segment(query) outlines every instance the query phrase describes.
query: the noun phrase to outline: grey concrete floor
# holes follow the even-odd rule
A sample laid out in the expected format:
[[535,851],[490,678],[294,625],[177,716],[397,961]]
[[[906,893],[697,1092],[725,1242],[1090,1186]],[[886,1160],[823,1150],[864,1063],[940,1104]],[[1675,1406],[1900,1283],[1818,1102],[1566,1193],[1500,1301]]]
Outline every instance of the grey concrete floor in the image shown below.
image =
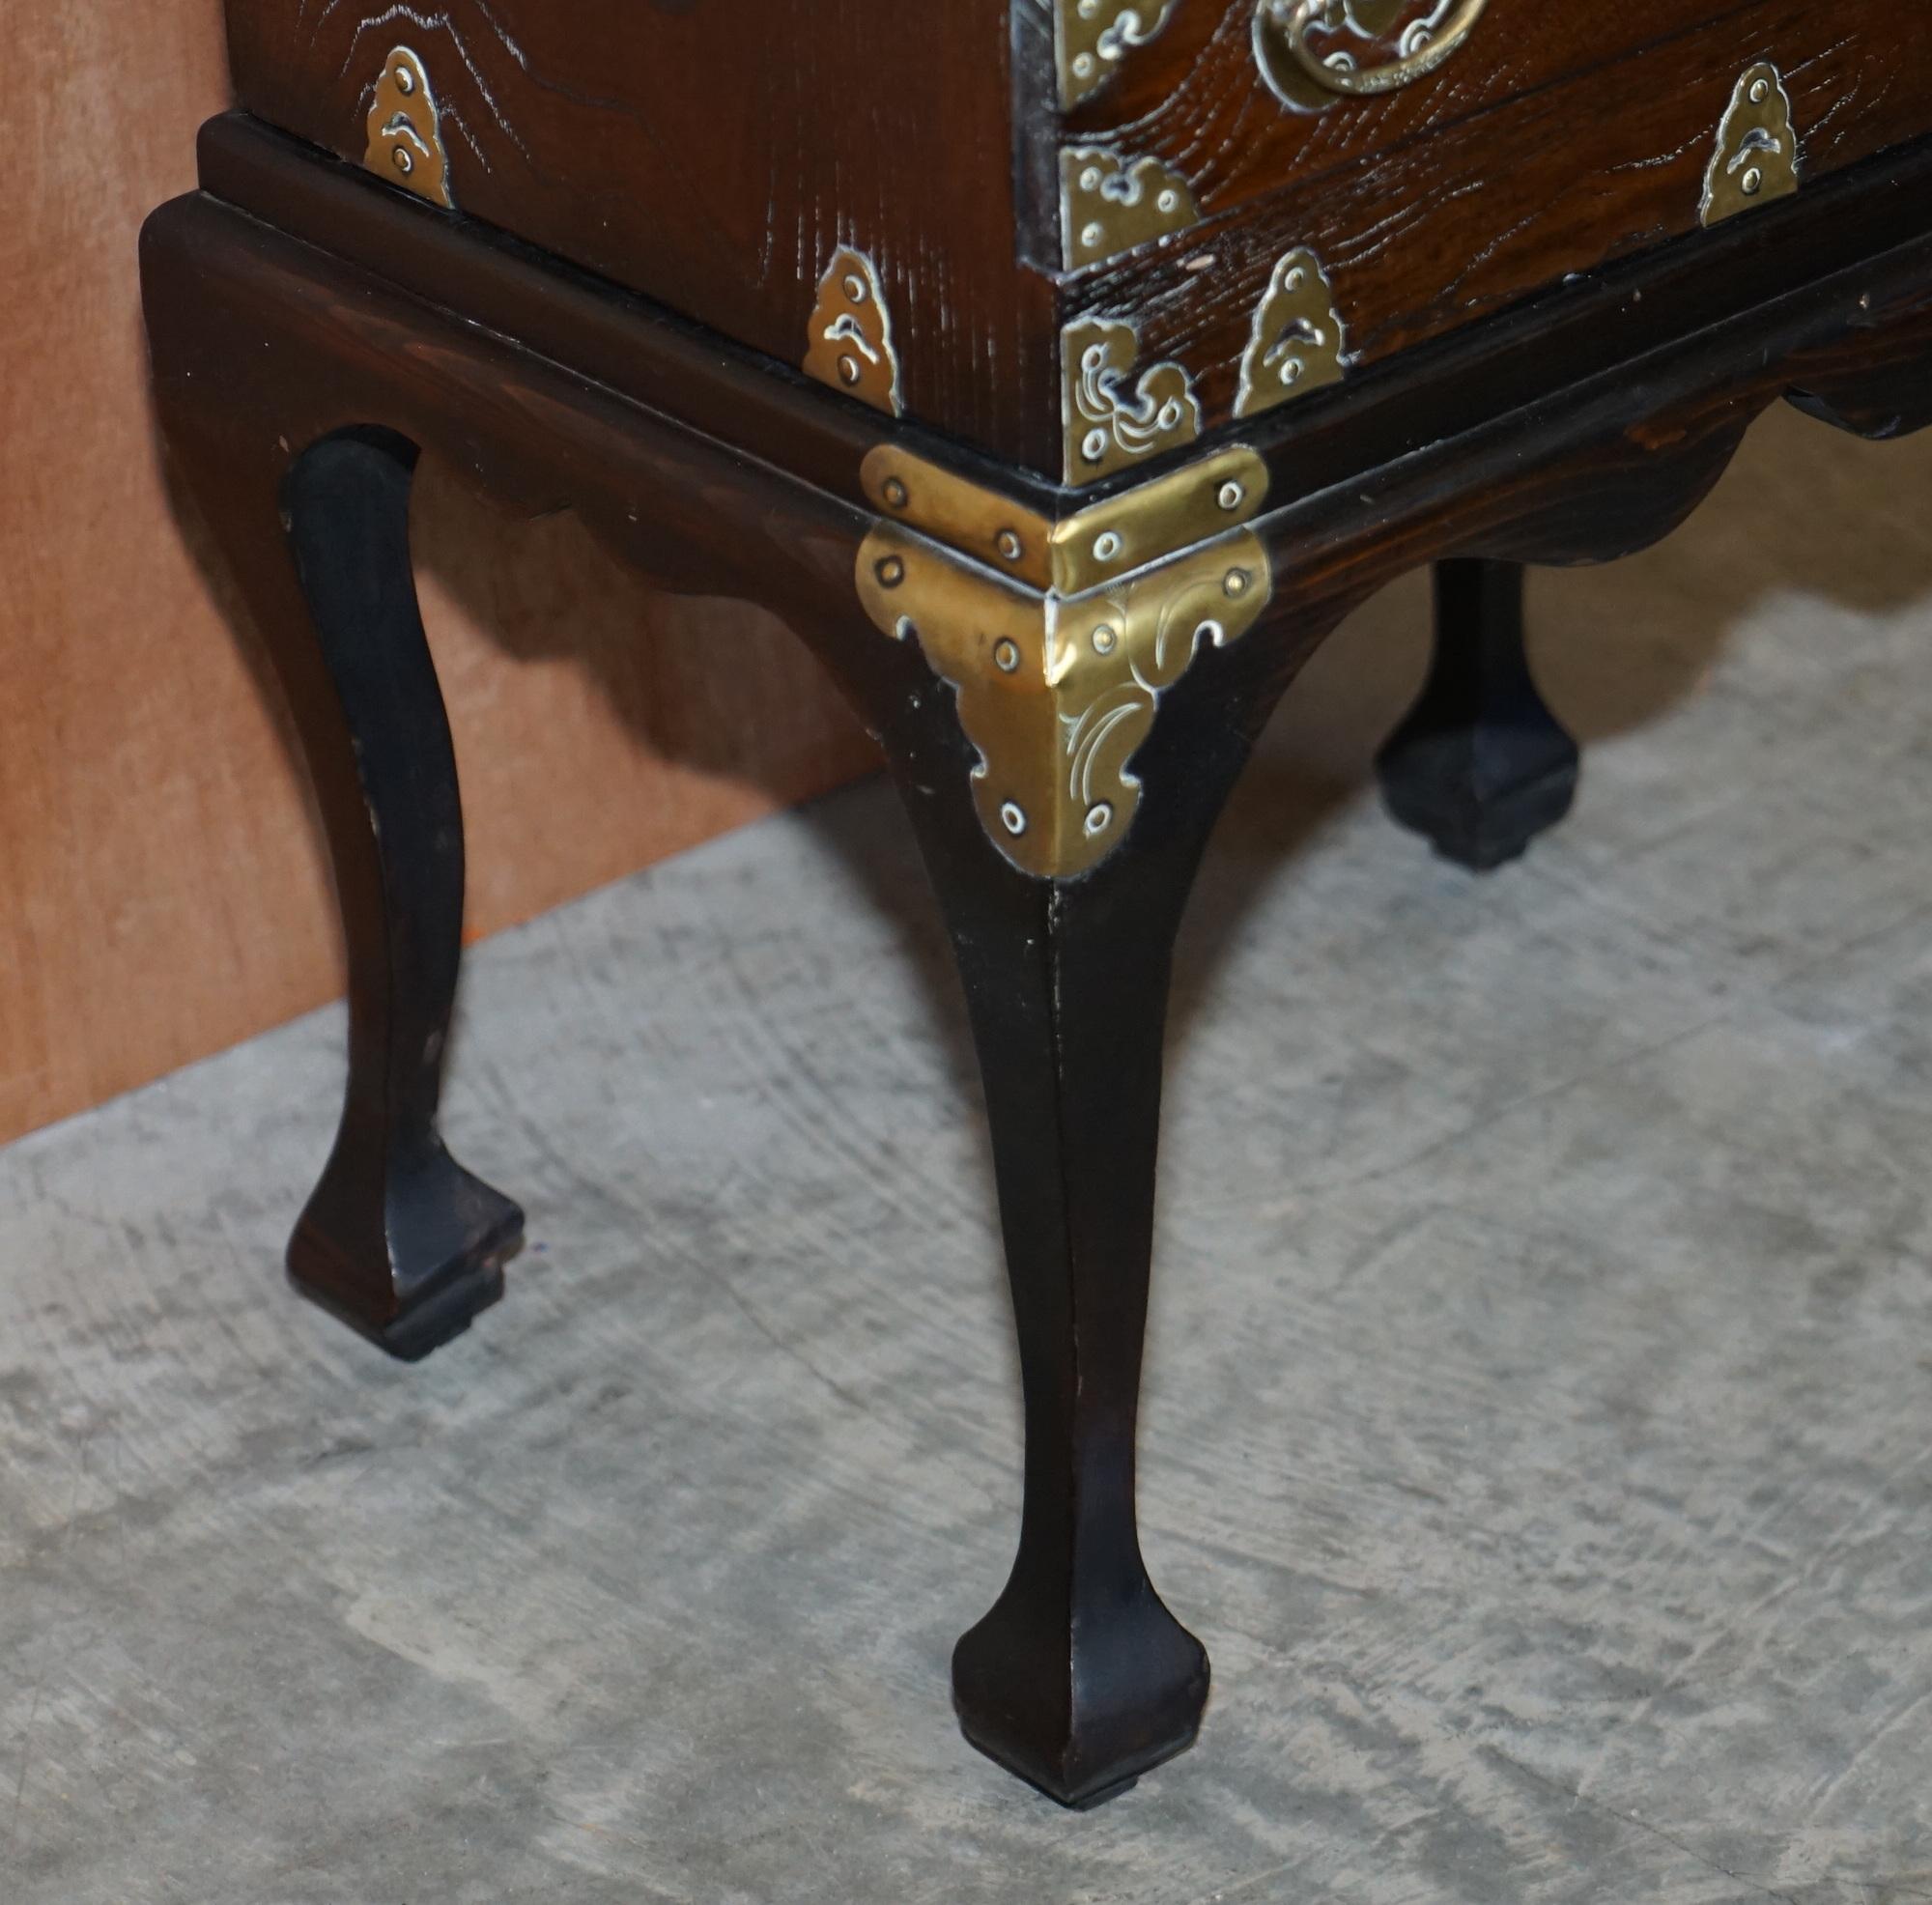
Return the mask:
[[1693,527],[1626,566],[1536,578],[1531,602],[1550,697],[1590,744],[1579,811],[1526,863],[1478,882],[1385,823],[1366,787],[1367,759],[1419,675],[1425,598],[1419,581],[1372,604],[1298,686],[1218,839],[1187,931],[1175,1024],[1144,1447],[1146,1541],[1155,1580],[1214,1655],[1216,1688],[1199,1746],[1107,1809],[1068,1816],[975,1755],[949,1711],[947,1654],[1005,1578],[1017,1508],[1017,1396],[976,1087],[936,916],[887,792],[875,783],[713,845],[485,946],[472,958],[446,1121],[459,1154],[527,1204],[532,1233],[505,1303],[421,1369],[397,1368],[286,1292],[278,1253],[332,1127],[342,1020],[326,1011],[0,1153],[0,1900],[7,1905],[494,1905],[513,1900],[996,1905],[1581,1901],[1864,1905],[1932,1896],[1932,442],[1867,448],[1788,415],[1770,419]]

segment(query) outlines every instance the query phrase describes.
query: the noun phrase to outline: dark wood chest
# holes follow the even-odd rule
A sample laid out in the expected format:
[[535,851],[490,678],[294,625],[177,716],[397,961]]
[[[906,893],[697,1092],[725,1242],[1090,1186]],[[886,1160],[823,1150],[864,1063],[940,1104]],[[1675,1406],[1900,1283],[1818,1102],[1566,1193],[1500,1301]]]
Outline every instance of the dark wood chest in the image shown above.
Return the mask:
[[418,18],[371,0],[227,0],[240,102],[264,119],[666,304],[738,341],[1030,469],[1080,485],[1116,473],[1283,402],[1310,400],[1399,353],[1622,255],[1690,232],[1923,131],[1932,120],[1932,10],[1881,0],[1626,0],[1617,8],[1513,0],[459,0]]

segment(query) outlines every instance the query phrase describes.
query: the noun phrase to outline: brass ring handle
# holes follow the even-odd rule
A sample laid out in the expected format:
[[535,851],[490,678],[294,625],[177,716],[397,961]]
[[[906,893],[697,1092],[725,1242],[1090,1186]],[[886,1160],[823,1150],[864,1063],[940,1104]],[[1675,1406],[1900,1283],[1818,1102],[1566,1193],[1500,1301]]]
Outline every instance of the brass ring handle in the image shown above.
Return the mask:
[[1332,0],[1263,0],[1296,62],[1309,76],[1331,92],[1352,97],[1385,94],[1406,86],[1437,69],[1461,47],[1482,16],[1490,0],[1463,0],[1444,25],[1405,57],[1379,67],[1365,69],[1331,65],[1321,58],[1307,43],[1306,32],[1328,8]]

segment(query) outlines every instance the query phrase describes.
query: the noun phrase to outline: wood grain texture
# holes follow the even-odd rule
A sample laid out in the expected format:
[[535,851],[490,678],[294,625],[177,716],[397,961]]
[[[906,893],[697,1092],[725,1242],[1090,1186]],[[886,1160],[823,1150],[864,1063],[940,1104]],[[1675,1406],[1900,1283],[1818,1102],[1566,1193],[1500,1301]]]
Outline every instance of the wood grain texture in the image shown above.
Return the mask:
[[[1139,251],[1065,282],[1062,315],[1134,313],[1142,326],[1144,360],[1178,358],[1195,375],[1210,427],[1230,420],[1252,319],[1277,257],[1297,244],[1312,247],[1326,267],[1358,365],[1373,364],[1603,264],[1697,230],[1702,184],[1717,128],[1741,71],[1760,58],[1780,66],[1793,104],[1808,182],[1921,134],[1932,108],[1912,74],[1932,71],[1932,14],[1867,0],[1823,9],[1807,0],[1767,0],[1568,82],[1520,94],[1503,103],[1338,165],[1320,144],[1301,152],[1316,176],[1293,175],[1212,216],[1182,242]],[[1211,152],[1239,133],[1242,113],[1224,100],[1212,131],[1197,127],[1190,152]],[[1458,61],[1478,67],[1509,11],[1496,6]],[[1134,144],[1160,128],[1128,124],[1118,135]],[[1406,132],[1404,104],[1397,94],[1392,126]],[[1362,119],[1370,127],[1386,107],[1372,101]],[[1436,78],[1454,88],[1455,60]]]
[[[220,12],[213,0],[112,12],[24,0],[7,13],[17,69],[0,108],[13,166],[0,245],[0,614],[9,683],[0,726],[0,1139],[71,1114],[334,996],[342,978],[320,851],[251,637],[238,642],[192,516],[185,547],[153,441],[134,269],[135,232],[156,200],[192,185],[195,125],[224,101]],[[432,465],[419,482],[415,525],[426,617],[449,699],[471,824],[470,933],[485,933],[845,777],[872,755],[808,661],[756,613],[711,603],[669,603],[639,588],[570,520],[515,526],[460,492]]]
[[404,39],[423,57],[442,104],[456,206],[642,291],[791,365],[802,361],[816,282],[841,243],[866,251],[880,271],[898,333],[927,342],[901,356],[907,408],[977,441],[1007,447],[1056,402],[1051,284],[1020,267],[1007,0],[959,0],[920,10],[915,29],[900,0],[776,0],[727,7],[639,6],[632,0],[459,0],[420,16],[368,0],[321,9],[301,0],[228,0],[237,95],[247,109],[354,161],[365,152],[364,118],[386,53]]
[[[1121,74],[1063,124],[1048,77],[1047,13],[1036,0],[980,0],[924,14],[913,33],[887,0],[639,9],[618,0],[461,0],[416,21],[367,0],[319,10],[297,0],[229,0],[237,86],[252,112],[356,161],[373,80],[405,22],[446,100],[458,206],[667,303],[789,365],[801,360],[815,279],[839,242],[858,244],[878,262],[894,310],[909,413],[1005,460],[1043,473],[1061,469],[1060,331],[1075,317],[1108,314],[1140,326],[1143,361],[1176,359],[1195,378],[1210,428],[1230,419],[1251,323],[1277,258],[1306,244],[1327,265],[1358,364],[1373,364],[1614,259],[1696,229],[1704,172],[1732,87],[1753,61],[1774,60],[1786,76],[1812,181],[1924,131],[1929,106],[1911,75],[1932,70],[1932,14],[1881,0],[1636,1],[1614,10],[1493,0],[1471,42],[1435,75],[1394,95],[1308,115],[1286,108],[1262,82],[1249,41],[1250,0],[1199,0],[1122,62]],[[1194,230],[1075,274],[1059,273],[1054,152],[1063,135],[1164,161],[1189,181],[1206,216]]]

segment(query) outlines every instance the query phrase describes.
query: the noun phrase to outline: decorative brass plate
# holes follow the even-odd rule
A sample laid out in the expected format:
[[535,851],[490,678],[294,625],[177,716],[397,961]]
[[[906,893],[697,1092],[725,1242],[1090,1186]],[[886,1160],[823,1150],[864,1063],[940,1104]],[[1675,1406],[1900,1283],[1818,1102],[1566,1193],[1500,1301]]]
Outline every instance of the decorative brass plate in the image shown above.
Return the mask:
[[1166,26],[1178,0],[1054,0],[1056,51],[1062,108],[1070,109],[1101,88],[1112,76],[1128,47],[1149,42]]
[[802,366],[807,374],[895,417],[902,413],[899,369],[889,310],[877,273],[869,256],[852,247],[839,248],[820,280],[816,302],[809,323],[809,345]]
[[1017,867],[1039,878],[1071,878],[1092,869],[1125,839],[1142,794],[1131,761],[1153,725],[1161,695],[1185,672],[1203,647],[1225,645],[1247,633],[1271,596],[1266,552],[1251,530],[1239,529],[1121,582],[1070,599],[1023,587],[976,566],[896,524],[881,524],[866,538],[858,557],[857,585],[867,611],[882,633],[920,641],[930,667],[956,689],[961,728],[981,755],[973,777],[973,798],[988,836]]
[[1346,331],[1325,272],[1314,251],[1297,247],[1277,261],[1268,289],[1255,312],[1249,341],[1242,358],[1235,414],[1244,418],[1343,379],[1346,365]]
[[1263,506],[1268,484],[1267,467],[1252,449],[1236,445],[1054,522],[931,461],[891,443],[874,446],[862,465],[862,483],[868,499],[887,519],[911,526],[1004,575],[1069,596],[1122,578],[1255,518]]
[[380,176],[434,203],[453,209],[455,202],[449,185],[447,159],[440,129],[440,113],[423,59],[408,46],[397,46],[388,55],[367,118],[365,165]]
[[1707,170],[1700,212],[1701,222],[1706,228],[1764,202],[1795,193],[1798,188],[1798,145],[1790,100],[1776,67],[1767,62],[1754,65],[1741,76],[1718,131],[1716,148]]
[[1077,487],[1199,438],[1202,422],[1201,408],[1185,369],[1176,362],[1158,363],[1137,373],[1138,334],[1132,322],[1086,316],[1067,325],[1062,333],[1065,481]]
[[1092,265],[1197,223],[1201,214],[1193,192],[1185,178],[1154,157],[1128,158],[1103,148],[1078,147],[1063,150],[1061,213],[1064,263],[1069,270]]

